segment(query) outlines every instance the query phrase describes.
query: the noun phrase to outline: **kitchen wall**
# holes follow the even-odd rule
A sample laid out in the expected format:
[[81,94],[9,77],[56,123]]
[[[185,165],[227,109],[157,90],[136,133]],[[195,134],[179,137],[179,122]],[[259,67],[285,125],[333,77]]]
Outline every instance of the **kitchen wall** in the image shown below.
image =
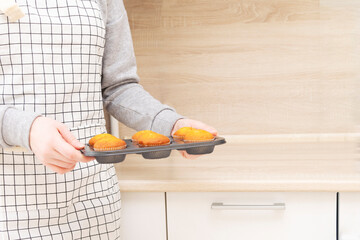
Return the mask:
[[[216,127],[222,135],[240,135],[312,133],[343,133],[354,132],[358,113],[356,108],[360,87],[359,81],[360,63],[359,45],[360,41],[360,14],[354,10],[360,8],[360,1],[314,0],[125,0],[137,58],[138,70],[142,85],[155,97],[165,103],[176,108],[178,112],[188,117],[200,120]],[[135,131],[119,125],[120,136],[131,136]]]

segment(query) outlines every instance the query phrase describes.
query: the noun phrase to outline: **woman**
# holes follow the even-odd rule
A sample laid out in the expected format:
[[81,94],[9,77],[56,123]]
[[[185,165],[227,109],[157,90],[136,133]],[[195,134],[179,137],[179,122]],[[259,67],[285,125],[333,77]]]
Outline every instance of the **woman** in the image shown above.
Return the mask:
[[[115,171],[113,165],[100,165],[92,158],[83,156],[79,151],[92,136],[105,132],[105,123],[103,113],[103,106],[118,120],[137,130],[148,129],[167,135],[181,127],[190,126],[206,129],[216,135],[216,130],[200,122],[183,118],[172,109],[153,98],[138,84],[139,79],[136,73],[136,65],[127,17],[122,1],[116,0],[83,0],[71,1],[17,0],[25,16],[11,23],[5,14],[0,13],[0,146],[1,163],[0,168],[0,231],[2,239],[118,239],[121,202]],[[11,146],[23,146],[27,151],[14,151]]]

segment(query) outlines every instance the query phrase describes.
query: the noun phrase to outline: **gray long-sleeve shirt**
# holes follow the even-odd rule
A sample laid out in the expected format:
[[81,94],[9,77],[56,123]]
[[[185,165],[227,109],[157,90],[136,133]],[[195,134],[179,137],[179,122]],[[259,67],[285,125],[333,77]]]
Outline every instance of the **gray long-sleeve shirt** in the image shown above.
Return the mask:
[[[129,25],[127,15],[122,0],[98,0],[106,28],[106,37],[103,61],[102,89],[104,106],[111,115],[121,122],[128,126],[137,130],[149,129],[169,136],[174,123],[182,117],[170,107],[161,103],[155,99],[139,85],[139,80]],[[32,123],[39,114],[32,112],[25,112],[9,105],[0,105],[0,146],[5,147],[22,146],[30,149],[29,142],[29,134]]]

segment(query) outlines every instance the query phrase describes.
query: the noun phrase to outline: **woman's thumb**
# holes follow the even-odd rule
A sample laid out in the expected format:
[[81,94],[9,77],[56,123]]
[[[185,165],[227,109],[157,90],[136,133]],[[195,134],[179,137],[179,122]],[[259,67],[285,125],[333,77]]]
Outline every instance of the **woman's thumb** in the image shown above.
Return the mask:
[[66,126],[62,124],[61,123],[58,127],[58,130],[61,135],[65,141],[72,145],[74,147],[78,149],[80,149],[84,148],[84,144],[83,144],[77,140]]

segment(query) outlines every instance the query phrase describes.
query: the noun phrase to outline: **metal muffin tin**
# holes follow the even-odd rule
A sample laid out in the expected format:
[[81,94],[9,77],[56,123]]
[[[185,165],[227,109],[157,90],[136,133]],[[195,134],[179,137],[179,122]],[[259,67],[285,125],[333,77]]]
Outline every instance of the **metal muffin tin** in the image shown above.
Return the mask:
[[187,143],[183,141],[179,140],[175,140],[170,136],[170,144],[161,146],[145,147],[141,147],[135,143],[133,143],[131,139],[125,139],[127,146],[125,149],[118,150],[112,151],[94,151],[92,147],[88,145],[86,145],[82,152],[85,156],[94,156],[99,163],[117,163],[121,162],[125,160],[126,154],[141,154],[146,159],[155,159],[168,158],[172,150],[184,150],[190,154],[197,155],[208,154],[213,152],[215,146],[226,143],[225,139],[222,137],[215,137],[215,139],[211,141],[203,142],[195,142]]

